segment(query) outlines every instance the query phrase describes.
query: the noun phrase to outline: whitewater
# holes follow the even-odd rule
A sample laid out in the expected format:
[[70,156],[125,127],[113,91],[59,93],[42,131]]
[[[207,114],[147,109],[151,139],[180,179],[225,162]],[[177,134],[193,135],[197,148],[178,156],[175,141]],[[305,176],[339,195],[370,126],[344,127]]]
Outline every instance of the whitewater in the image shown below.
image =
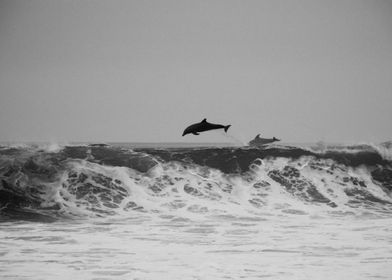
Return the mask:
[[0,146],[0,279],[291,279],[392,279],[392,144],[371,145],[367,144],[345,145],[310,144],[304,145],[271,145],[261,149],[218,145],[197,146],[174,144],[121,144],[24,145],[6,144]]

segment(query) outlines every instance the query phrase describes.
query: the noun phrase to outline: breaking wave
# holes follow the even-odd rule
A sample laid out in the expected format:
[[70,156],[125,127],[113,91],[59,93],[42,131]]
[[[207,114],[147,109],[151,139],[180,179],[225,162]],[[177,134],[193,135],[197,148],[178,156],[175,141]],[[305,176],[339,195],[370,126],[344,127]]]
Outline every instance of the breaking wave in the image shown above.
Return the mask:
[[340,147],[325,147],[317,146],[309,148],[282,146],[273,146],[263,149],[226,147],[222,148],[130,148],[106,145],[87,145],[35,147],[27,146],[4,146],[0,148],[0,220],[16,219],[46,221],[69,218],[145,215],[157,215],[163,217],[202,219],[217,215],[230,215],[251,217],[273,213],[300,215],[315,213],[362,215],[368,214],[389,216],[392,212],[392,162],[390,156],[391,147],[385,144],[380,146],[363,145]]

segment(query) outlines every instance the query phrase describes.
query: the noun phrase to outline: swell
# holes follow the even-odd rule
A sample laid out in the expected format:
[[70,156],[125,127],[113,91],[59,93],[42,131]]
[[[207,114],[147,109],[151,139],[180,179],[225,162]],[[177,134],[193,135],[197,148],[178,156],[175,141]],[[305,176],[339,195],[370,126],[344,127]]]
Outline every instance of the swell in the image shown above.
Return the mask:
[[138,149],[138,151],[158,158],[166,162],[171,161],[178,161],[186,163],[190,162],[218,169],[226,173],[239,173],[248,171],[252,162],[257,159],[276,158],[281,157],[295,160],[304,157],[313,157],[317,159],[330,159],[339,164],[343,164],[347,166],[356,167],[361,165],[374,166],[380,165],[385,166],[391,162],[383,158],[380,154],[375,151],[359,151],[354,153],[350,152],[328,151],[322,153],[309,151],[309,150],[293,147],[289,147],[281,148],[277,147],[275,148],[262,149],[252,148],[222,148],[218,149],[214,148],[196,149],[173,149],[169,150],[165,149]]
[[185,213],[199,215],[220,215],[244,213],[244,215],[256,215],[268,211],[301,214],[316,208],[325,211],[339,210],[353,213],[364,210],[387,214],[391,213],[392,170],[390,161],[383,158],[376,150],[363,149],[357,152],[337,151],[316,152],[295,147],[273,147],[265,150],[245,148],[129,149],[102,145],[90,146],[67,146],[63,148],[49,151],[30,147],[18,148],[3,147],[0,151],[0,216],[2,220],[13,219],[52,221],[61,218],[90,217],[113,215],[132,215],[136,213],[142,213],[162,215],[180,215]]

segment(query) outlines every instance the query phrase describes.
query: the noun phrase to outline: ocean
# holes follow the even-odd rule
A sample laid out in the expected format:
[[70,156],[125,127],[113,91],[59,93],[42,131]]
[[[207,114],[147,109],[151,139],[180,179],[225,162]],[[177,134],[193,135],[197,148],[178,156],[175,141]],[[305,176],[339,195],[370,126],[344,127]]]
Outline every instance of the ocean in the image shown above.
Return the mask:
[[392,279],[392,142],[377,145],[363,144],[348,145],[338,144],[274,144],[261,148],[232,146],[225,144],[129,143],[49,145],[35,144],[4,144],[0,146],[0,279],[286,279]]

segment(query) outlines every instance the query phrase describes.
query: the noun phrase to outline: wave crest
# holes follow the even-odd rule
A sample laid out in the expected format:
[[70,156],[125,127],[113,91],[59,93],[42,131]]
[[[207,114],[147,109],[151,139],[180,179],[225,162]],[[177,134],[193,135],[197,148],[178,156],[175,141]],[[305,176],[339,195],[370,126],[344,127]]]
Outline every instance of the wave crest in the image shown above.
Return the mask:
[[132,215],[132,213],[142,213],[150,215],[192,215],[196,218],[211,215],[259,215],[271,212],[281,211],[288,213],[302,214],[314,211],[328,212],[335,211],[390,213],[392,202],[390,194],[392,187],[392,170],[390,161],[383,158],[377,152],[366,150],[353,153],[330,151],[315,153],[304,149],[287,147],[283,148],[274,147],[266,150],[233,148],[163,149],[140,149],[134,150],[105,146],[66,146],[59,150],[53,151],[24,148],[4,148],[0,150],[0,218],[5,219],[26,219],[49,220],[65,218],[116,215]]

